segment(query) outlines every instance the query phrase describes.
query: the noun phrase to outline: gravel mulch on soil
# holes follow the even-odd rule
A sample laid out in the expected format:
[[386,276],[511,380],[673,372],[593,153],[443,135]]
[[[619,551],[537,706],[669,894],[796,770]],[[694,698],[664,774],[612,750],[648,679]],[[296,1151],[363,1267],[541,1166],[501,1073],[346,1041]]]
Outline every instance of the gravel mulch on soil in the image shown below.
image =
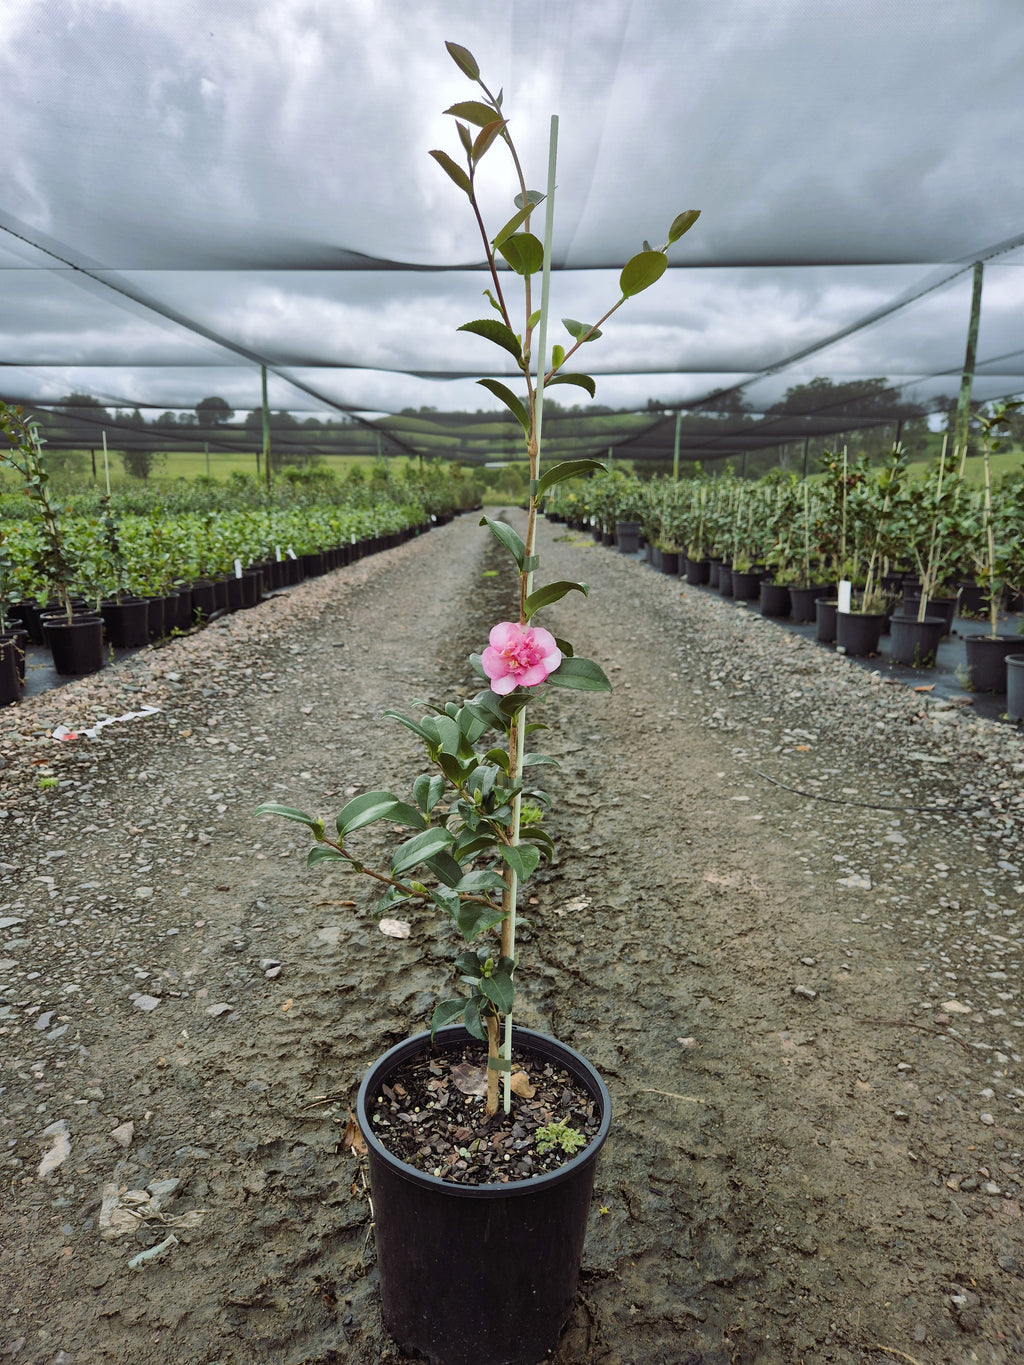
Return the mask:
[[[1024,742],[1018,731],[878,677],[749,612],[543,523],[541,580],[584,579],[592,588],[545,611],[544,625],[605,666],[616,688],[607,698],[553,691],[544,706],[559,859],[528,883],[530,929],[520,935],[519,1021],[573,1045],[601,1070],[613,1098],[613,1130],[601,1157],[578,1303],[554,1358],[561,1365],[717,1365],[732,1363],[998,1365],[1023,1359],[1021,906],[1024,889]],[[345,1135],[360,1076],[377,1055],[423,1025],[448,984],[453,940],[439,921],[415,918],[408,940],[380,934],[369,889],[343,870],[304,869],[301,829],[252,816],[261,800],[280,800],[330,816],[353,794],[383,785],[402,794],[420,767],[410,736],[381,712],[477,690],[465,658],[513,608],[514,584],[489,536],[469,517],[0,715],[0,1357],[31,1365],[401,1362],[380,1323],[364,1161]],[[81,731],[135,713],[75,741],[50,738],[58,723]],[[135,1271],[130,1259],[175,1237]],[[367,859],[385,844],[364,830]]]

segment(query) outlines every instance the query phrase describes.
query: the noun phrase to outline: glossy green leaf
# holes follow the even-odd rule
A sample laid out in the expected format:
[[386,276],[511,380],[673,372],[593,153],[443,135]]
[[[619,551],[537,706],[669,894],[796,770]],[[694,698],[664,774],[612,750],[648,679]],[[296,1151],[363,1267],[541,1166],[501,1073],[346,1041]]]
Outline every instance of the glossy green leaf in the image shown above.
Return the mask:
[[701,210],[688,210],[676,216],[669,230],[668,239],[669,244],[674,243],[691,228],[700,216]]
[[610,692],[612,688],[610,682],[599,666],[591,661],[575,657],[564,658],[558,669],[549,675],[547,681],[548,685],[578,690]]
[[486,525],[500,542],[512,555],[519,569],[523,571],[526,548],[522,540],[512,527],[506,523],[494,520],[484,515],[480,521],[479,525]]
[[496,1008],[501,1015],[507,1014],[512,1008],[514,1001],[514,987],[512,978],[509,974],[501,972],[495,972],[491,977],[481,977],[479,984],[479,990]]
[[445,45],[451,57],[467,77],[474,81],[479,81],[480,73],[478,64],[470,51],[465,47],[450,41],[446,41]]
[[396,848],[391,863],[392,876],[397,876],[449,847],[454,841],[453,835],[445,829],[436,827],[425,830],[405,841]]
[[466,1006],[466,1001],[452,999],[439,1002],[433,1012],[431,1022],[431,1037],[432,1041],[438,1029],[455,1022],[462,1017]]
[[254,813],[258,815],[270,814],[302,824],[310,828],[314,828],[318,822],[317,818],[291,807],[271,802],[260,804]]
[[509,265],[518,275],[525,276],[533,275],[542,269],[544,260],[544,251],[543,244],[534,234],[527,232],[517,232],[506,239],[499,248],[500,253]]
[[369,792],[361,795],[348,802],[338,814],[337,819],[338,836],[342,840],[353,831],[382,819],[423,831],[427,823],[422,813],[388,792]]
[[540,857],[539,850],[531,844],[521,844],[514,847],[501,847],[501,855],[503,860],[516,874],[520,882],[525,882],[536,867]]
[[461,935],[466,942],[472,942],[479,934],[495,927],[504,919],[505,915],[501,908],[472,903],[463,903],[454,917]]
[[523,761],[524,768],[527,767],[550,766],[559,767],[559,762],[551,756],[538,753],[525,755]]
[[520,193],[516,194],[513,201],[518,209],[522,209],[525,207],[535,207],[546,199],[545,193],[535,190],[527,190],[525,197]]
[[464,870],[448,850],[442,850],[434,855],[424,860],[424,866],[430,869],[438,879],[448,887],[453,888],[461,878]]
[[630,259],[624,267],[620,275],[619,285],[623,297],[632,297],[656,283],[667,267],[667,256],[661,251],[643,251]]
[[473,142],[473,138],[466,124],[458,121],[456,125],[461,144],[468,156],[472,156]]
[[307,869],[311,868],[319,863],[327,861],[338,861],[349,862],[345,857],[335,849],[327,845],[317,845],[309,850],[306,860]]
[[447,115],[451,115],[459,119],[464,119],[478,127],[485,127],[495,120],[495,110],[489,105],[481,101],[465,101],[454,104],[443,112]]
[[433,149],[429,153],[448,175],[452,181],[470,197],[472,197],[472,185],[467,173],[452,159],[450,155],[442,150]]
[[563,374],[556,374],[546,381],[545,389],[557,384],[569,384],[582,388],[594,399],[596,392],[596,383],[592,377],[581,373],[567,373]]
[[598,461],[591,459],[582,459],[561,462],[543,473],[537,484],[537,497],[541,497],[547,489],[559,483],[595,472],[605,472],[605,466]]
[[538,309],[531,313],[528,319],[527,325],[529,329],[535,328],[539,323],[543,312],[539,309]]
[[487,1041],[486,1026],[481,1016],[479,998],[471,998],[464,1003],[464,1023],[467,1030],[471,1035],[481,1041]]
[[461,325],[457,330],[473,333],[491,341],[509,352],[518,362],[522,363],[522,351],[519,339],[505,324],[493,319],[477,319]]
[[487,870],[479,870],[467,874],[460,881],[455,889],[461,893],[475,893],[495,890],[501,892],[505,886],[504,880],[498,873]]
[[532,212],[534,205],[524,208],[520,208],[518,212],[504,224],[492,241],[492,245],[495,249],[499,249],[502,243],[525,222]]
[[489,378],[481,378],[476,382],[485,388],[502,401],[518,420],[526,433],[529,434],[530,426],[530,421],[527,409],[520,398],[505,385],[497,380]]
[[565,348],[557,344],[552,347],[552,364],[551,368],[556,371],[564,361],[565,357]]
[[[432,722],[421,722],[394,710],[388,710],[382,713],[384,717],[393,718],[397,720],[416,734],[421,738],[431,743],[437,743],[438,739]],[[428,723],[431,728],[427,728]]]
[[422,811],[427,815],[434,808],[444,793],[445,785],[443,777],[438,774],[429,775],[425,774],[418,777],[414,782],[412,788],[414,798]]
[[583,323],[571,318],[563,318],[562,322],[572,337],[579,342],[585,338],[588,341],[597,340],[602,334],[599,328],[591,330],[590,324]]
[[540,608],[559,600],[571,591],[579,591],[585,596],[589,596],[589,588],[587,584],[561,580],[543,586],[537,589],[526,598],[524,606],[524,613],[528,621]]

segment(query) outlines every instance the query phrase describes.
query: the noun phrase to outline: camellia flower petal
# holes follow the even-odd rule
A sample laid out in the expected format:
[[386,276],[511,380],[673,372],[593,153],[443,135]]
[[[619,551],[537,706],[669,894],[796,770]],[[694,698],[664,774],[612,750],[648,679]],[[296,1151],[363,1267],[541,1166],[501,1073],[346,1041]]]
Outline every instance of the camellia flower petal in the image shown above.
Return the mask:
[[562,656],[553,636],[543,628],[526,626],[511,622],[502,622],[492,628],[489,635],[489,645],[482,653],[482,665],[493,692],[505,696],[517,687],[534,687],[544,682],[550,673],[559,667]]

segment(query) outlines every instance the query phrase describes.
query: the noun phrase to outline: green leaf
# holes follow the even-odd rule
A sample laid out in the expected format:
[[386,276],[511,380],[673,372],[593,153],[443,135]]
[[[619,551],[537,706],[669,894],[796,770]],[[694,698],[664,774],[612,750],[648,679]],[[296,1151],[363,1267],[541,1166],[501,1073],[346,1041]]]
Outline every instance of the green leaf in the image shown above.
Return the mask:
[[397,847],[392,858],[391,870],[392,876],[397,876],[449,847],[454,841],[453,835],[445,829],[436,827],[425,830],[405,841]]
[[521,345],[517,336],[505,324],[492,319],[478,319],[461,325],[457,330],[470,332],[483,337],[506,349],[521,365],[522,357]]
[[494,310],[501,314],[503,311],[500,304],[489,288],[485,288],[484,293]]
[[542,314],[541,310],[538,309],[531,313],[528,319],[527,325],[530,330],[536,327],[540,321]]
[[515,873],[520,882],[525,882],[529,877],[536,867],[540,857],[539,850],[531,844],[521,844],[514,847],[501,847],[501,853],[502,859]]
[[445,786],[444,779],[438,774],[429,775],[423,774],[415,779],[412,788],[414,798],[422,811],[427,815],[434,808],[443,795]]
[[427,822],[419,811],[387,792],[370,792],[354,798],[338,813],[337,820],[338,835],[341,840],[354,831],[384,818],[420,830],[425,828]]
[[504,880],[498,873],[486,870],[470,872],[460,880],[455,890],[461,893],[474,893],[492,890],[503,891],[505,886]]
[[455,916],[455,920],[461,935],[466,942],[472,942],[475,937],[501,923],[505,916],[504,912],[501,908],[472,903],[461,905]]
[[531,276],[543,268],[544,252],[543,244],[534,234],[527,232],[517,232],[505,240],[499,249],[502,256],[513,270],[520,276]]
[[559,600],[571,591],[579,591],[585,596],[589,596],[589,588],[587,584],[563,580],[549,584],[537,589],[526,598],[524,606],[524,613],[528,621],[538,609]]
[[522,209],[525,207],[536,207],[539,203],[543,202],[546,197],[544,193],[536,190],[527,190],[525,197],[520,193],[515,195],[514,202],[517,208]]
[[431,1040],[433,1040],[437,1030],[447,1025],[455,1022],[462,1017],[467,1001],[451,999],[439,1002],[434,1009],[431,1021]]
[[588,341],[598,339],[602,334],[599,328],[592,331],[589,325],[570,318],[563,318],[562,323],[573,337],[580,342],[585,336]]
[[312,817],[305,813],[294,808],[271,802],[261,804],[254,813],[258,815],[268,814],[278,816],[305,825],[313,830],[319,822],[316,817]]
[[467,1000],[464,1005],[464,1024],[470,1035],[481,1041],[487,1041],[486,1026],[481,1016],[479,997]]
[[553,766],[557,767],[561,766],[557,760],[550,756],[538,753],[524,755],[523,762],[523,767],[549,766]]
[[591,661],[575,657],[563,658],[559,668],[548,676],[547,681],[549,685],[578,690],[610,692],[612,688],[610,682],[599,666]]
[[481,977],[479,984],[479,991],[494,1004],[500,1014],[507,1014],[511,1009],[514,1002],[514,986],[511,976],[506,973],[497,972],[489,977]]
[[552,370],[557,370],[565,360],[565,348],[557,344],[552,347]]
[[605,466],[598,461],[590,459],[582,459],[561,462],[545,472],[538,481],[536,494],[538,498],[549,488],[559,483],[594,472],[605,472]]
[[479,67],[471,52],[466,48],[453,42],[446,41],[445,45],[451,57],[467,77],[474,81],[479,81],[480,77]]
[[462,868],[447,850],[443,850],[431,857],[424,860],[424,865],[431,870],[438,879],[450,888],[454,887],[462,877]]
[[505,128],[505,121],[499,118],[494,120],[481,130],[474,143],[471,154],[474,162],[479,161],[490,147],[495,139]]
[[468,175],[447,153],[442,150],[433,149],[429,153],[448,175],[453,182],[472,199],[472,185]]
[[545,390],[556,384],[571,384],[586,390],[592,399],[596,395],[596,385],[594,380],[591,376],[575,373],[556,374],[546,381]]
[[509,769],[509,758],[507,753],[501,748],[495,747],[487,752],[485,756],[485,762],[499,766],[504,774],[508,777]]
[[673,243],[688,231],[700,216],[701,210],[688,210],[676,216],[669,230],[668,239],[669,244]]
[[492,240],[492,246],[499,250],[502,243],[525,222],[532,212],[534,205],[522,208],[503,226]]
[[480,520],[480,525],[487,525],[493,534],[512,555],[518,567],[522,573],[526,551],[524,543],[514,529],[506,523],[493,520],[485,515]]
[[473,141],[472,136],[466,124],[457,121],[457,129],[461,144],[468,156],[472,157]]
[[481,378],[476,382],[485,388],[502,401],[518,420],[528,436],[530,429],[530,421],[528,411],[520,398],[501,382],[491,378]]
[[444,113],[465,120],[481,128],[486,126],[495,120],[495,110],[489,105],[481,101],[463,101],[455,104],[444,111]]
[[343,855],[333,848],[327,845],[317,845],[310,849],[307,855],[306,864],[307,869],[311,868],[321,862],[328,861],[339,861],[350,862]]
[[412,718],[393,710],[389,710],[382,713],[384,717],[396,719],[428,743],[435,744],[439,742],[436,732],[433,728],[433,722],[429,722],[430,728]]
[[619,286],[624,297],[632,297],[654,284],[662,275],[667,267],[667,256],[661,251],[644,251],[631,258],[624,267],[620,275]]

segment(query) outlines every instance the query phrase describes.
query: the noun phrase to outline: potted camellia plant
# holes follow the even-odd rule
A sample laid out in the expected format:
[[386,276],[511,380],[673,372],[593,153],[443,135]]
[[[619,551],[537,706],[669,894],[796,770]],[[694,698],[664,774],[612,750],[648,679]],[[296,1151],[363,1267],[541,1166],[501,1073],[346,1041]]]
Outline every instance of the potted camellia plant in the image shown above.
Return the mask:
[[967,670],[970,686],[976,690],[997,693],[1006,692],[1006,658],[1020,650],[1020,637],[998,634],[999,611],[1007,574],[1008,560],[1013,553],[997,533],[997,517],[992,494],[991,456],[1001,448],[1000,433],[1010,424],[1011,414],[1024,405],[1021,401],[997,404],[991,415],[978,418],[983,431],[984,493],[982,527],[981,570],[978,575],[988,601],[989,633],[968,637],[965,642]]
[[[697,210],[677,216],[661,248],[644,247],[620,272],[618,299],[595,324],[564,319],[569,342],[548,349],[546,308],[537,306],[533,288],[550,260],[554,156],[549,174],[543,243],[531,230],[531,218],[545,198],[525,180],[498,95],[491,94],[470,51],[450,42],[447,51],[482,96],[450,107],[464,157],[461,164],[442,150],[430,153],[465,197],[480,226],[491,279],[492,316],[462,326],[512,355],[526,389],[522,398],[496,379],[480,380],[521,422],[531,470],[525,538],[505,522],[481,519],[513,559],[519,582],[519,619],[496,623],[476,662],[483,687],[473,698],[413,714],[390,713],[423,744],[429,768],[414,781],[409,801],[383,790],[357,796],[340,811],[330,834],[319,818],[277,803],[259,809],[306,825],[314,840],[307,864],[342,861],[380,884],[382,917],[420,906],[445,916],[461,943],[454,965],[461,989],[439,1000],[427,1031],[411,1037],[378,1060],[363,1079],[357,1102],[357,1121],[367,1143],[384,1322],[403,1349],[444,1365],[533,1365],[553,1346],[572,1309],[597,1156],[610,1124],[610,1101],[597,1071],[570,1047],[511,1024],[519,967],[516,937],[518,891],[553,845],[542,823],[523,819],[523,808],[544,810],[548,798],[527,780],[549,760],[527,749],[537,723],[527,718],[549,687],[608,691],[604,672],[536,622],[539,612],[585,584],[562,581],[535,586],[537,504],[554,484],[602,468],[595,460],[570,460],[540,472],[542,392],[556,383],[573,383],[593,395],[594,380],[563,367],[628,298],[655,283],[667,267],[666,249],[694,224]],[[507,222],[490,236],[484,226],[475,185],[480,162],[494,144],[508,149],[518,191]],[[372,867],[358,849],[358,831],[380,820],[407,830],[385,867]],[[522,319],[512,312],[501,258],[522,281]],[[541,1125],[528,1101],[543,1093]]]
[[36,510],[42,545],[41,554],[33,567],[45,581],[52,599],[49,612],[43,613],[43,633],[57,672],[66,675],[80,675],[98,671],[104,665],[102,623],[100,615],[77,610],[72,600],[72,588],[76,578],[76,557],[64,534],[60,511],[50,494],[49,478],[42,456],[42,441],[36,420],[26,416],[20,406],[12,406],[0,401],[0,434],[6,439],[6,449],[0,448],[0,462],[15,470],[23,482],[23,491]]

